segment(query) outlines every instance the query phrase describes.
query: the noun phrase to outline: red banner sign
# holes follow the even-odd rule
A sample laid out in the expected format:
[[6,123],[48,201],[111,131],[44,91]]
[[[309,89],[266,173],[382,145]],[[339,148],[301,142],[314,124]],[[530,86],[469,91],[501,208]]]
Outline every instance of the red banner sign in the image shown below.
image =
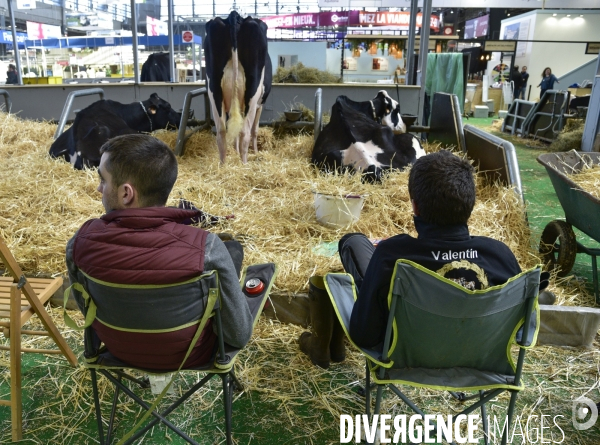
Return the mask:
[[[343,11],[341,12],[329,12],[298,14],[291,14],[265,17],[261,19],[267,24],[270,29],[279,28],[303,28],[308,27],[312,28],[320,26],[356,26],[360,25],[383,26],[395,26],[409,28],[410,12],[380,12],[370,13],[362,11]],[[438,32],[440,24],[439,17],[431,15],[430,28]],[[417,27],[421,27],[422,21],[422,13],[417,14]]]
[[[410,18],[410,12],[366,12],[360,11],[359,16],[359,25],[384,26],[409,26]],[[431,15],[430,20],[430,28],[439,31],[439,17]],[[416,20],[416,27],[422,27],[422,14],[418,12]]]

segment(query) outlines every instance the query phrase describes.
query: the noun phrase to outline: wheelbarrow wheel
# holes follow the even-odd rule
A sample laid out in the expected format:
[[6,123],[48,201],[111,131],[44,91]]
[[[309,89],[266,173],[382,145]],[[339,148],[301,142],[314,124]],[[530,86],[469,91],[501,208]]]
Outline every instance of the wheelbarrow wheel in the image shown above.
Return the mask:
[[547,224],[542,233],[539,247],[539,251],[542,256],[544,263],[548,266],[549,270],[558,269],[557,276],[562,277],[566,276],[571,270],[575,262],[577,251],[577,246],[575,234],[572,229],[571,225],[561,220],[554,220]]

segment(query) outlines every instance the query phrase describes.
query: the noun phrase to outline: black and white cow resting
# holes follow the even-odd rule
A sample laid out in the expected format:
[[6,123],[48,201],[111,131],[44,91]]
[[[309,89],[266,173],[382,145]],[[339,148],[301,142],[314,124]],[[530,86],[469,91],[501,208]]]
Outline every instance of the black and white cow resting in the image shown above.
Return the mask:
[[128,104],[124,104],[110,100],[100,100],[78,112],[72,126],[55,140],[51,146],[49,152],[52,157],[63,157],[77,169],[98,166],[100,161],[99,149],[106,141],[115,136],[140,132],[150,132],[160,129],[180,127],[181,113],[174,111],[169,103],[153,93],[148,100]]
[[350,99],[346,96],[338,96],[337,100],[341,100],[347,105],[362,113],[368,117],[383,125],[390,127],[392,130],[406,133],[406,126],[402,120],[400,113],[400,107],[397,101],[391,98],[385,90],[380,90],[375,98],[369,101],[356,102]]
[[330,121],[319,134],[312,153],[312,163],[327,171],[350,169],[357,171],[365,175],[365,179],[372,181],[380,180],[382,172],[389,169],[401,169],[412,163],[417,159],[425,154],[418,139],[411,134],[403,133],[395,133],[390,127],[381,125],[348,105],[345,100],[338,98],[332,108]]
[[260,20],[249,17],[243,19],[235,10],[225,20],[218,18],[209,21],[206,25],[206,35],[204,46],[208,92],[217,133],[217,142],[221,162],[225,162],[227,137],[236,139],[235,144],[243,162],[247,163],[247,152],[250,141],[257,153],[257,133],[262,107],[270,92],[272,79],[272,66],[268,52],[267,35],[267,25]]

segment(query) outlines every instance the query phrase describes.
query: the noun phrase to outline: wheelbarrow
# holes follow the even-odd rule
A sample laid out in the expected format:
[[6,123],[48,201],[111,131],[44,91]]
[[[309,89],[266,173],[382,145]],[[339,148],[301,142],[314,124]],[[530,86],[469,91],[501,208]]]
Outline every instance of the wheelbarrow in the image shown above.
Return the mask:
[[562,278],[570,272],[574,264],[577,253],[585,253],[591,256],[593,283],[596,304],[600,304],[600,300],[598,280],[597,257],[600,253],[600,249],[586,247],[577,241],[572,227],[576,228],[596,241],[600,242],[600,200],[582,189],[568,176],[580,173],[584,166],[600,165],[600,153],[571,151],[564,153],[552,153],[540,155],[536,160],[545,167],[547,171],[564,212],[566,221],[560,220],[554,220],[547,224],[542,233],[539,247],[539,251],[545,263],[551,268],[559,268],[557,275]]

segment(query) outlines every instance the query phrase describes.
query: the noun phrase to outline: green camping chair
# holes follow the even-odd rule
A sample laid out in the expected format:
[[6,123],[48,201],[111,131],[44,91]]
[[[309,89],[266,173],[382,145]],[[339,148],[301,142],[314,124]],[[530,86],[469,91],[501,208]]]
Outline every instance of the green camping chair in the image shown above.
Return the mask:
[[[486,420],[485,404],[506,390],[511,393],[507,414],[506,431],[510,431],[511,420],[518,392],[522,389],[521,374],[526,349],[534,346],[539,326],[539,310],[537,299],[540,277],[540,267],[524,272],[501,285],[482,290],[471,291],[411,261],[398,259],[392,279],[388,300],[389,314],[382,351],[373,350],[357,347],[366,358],[366,414],[370,415],[371,377],[378,388],[374,413],[379,414],[384,386],[387,386],[417,414],[425,415],[396,385],[403,385],[449,391],[461,401],[477,398],[478,400],[458,414],[468,414],[481,407],[485,441],[488,444],[489,430]],[[349,339],[349,325],[356,294],[352,277],[348,274],[332,273],[325,276],[326,287],[338,317]],[[511,353],[513,343],[520,347],[516,365]],[[477,391],[469,397],[456,391]],[[507,438],[503,433],[502,444],[506,444]]]
[[[142,407],[145,413],[118,443],[133,443],[160,422],[172,430],[190,444],[198,443],[165,418],[174,410],[215,376],[222,378],[225,427],[227,444],[231,444],[232,393],[234,389],[244,389],[232,370],[239,350],[224,343],[219,305],[220,301],[218,275],[215,271],[209,271],[194,279],[171,285],[122,285],[104,282],[86,275],[85,285],[77,284],[72,286],[83,294],[86,304],[85,326],[77,327],[65,312],[65,323],[77,329],[84,329],[85,365],[90,370],[100,444],[110,444],[120,392],[124,393]],[[269,293],[276,273],[275,264],[268,263],[250,266],[244,270],[241,282],[245,284],[243,291],[256,324]],[[181,364],[170,369],[149,369],[132,366],[126,362],[130,359],[134,363],[135,353],[130,351],[129,358],[116,352],[123,344],[132,340],[142,344],[147,343],[158,364],[162,355],[171,355],[168,363],[176,362]],[[201,370],[203,377],[168,407],[159,412],[158,407],[178,373],[192,370],[196,376]],[[146,402],[122,381],[127,380],[134,382],[142,388],[150,388],[149,379],[145,377],[137,378],[127,371],[133,370],[142,375],[173,375],[162,381],[169,382],[153,402]],[[106,435],[104,429],[97,379],[97,372],[107,378],[115,387]],[[193,352],[202,347],[202,341],[213,327],[217,333],[216,347],[208,346],[208,361],[192,366],[184,365]],[[161,342],[160,335],[166,333],[173,334],[169,343]],[[106,344],[100,345],[97,331],[103,332]],[[184,343],[177,338],[180,334],[189,339]],[[65,301],[70,291],[70,287],[65,293]],[[109,347],[120,357],[111,354]],[[124,350],[135,348],[125,345]],[[203,296],[199,298],[198,288]]]

